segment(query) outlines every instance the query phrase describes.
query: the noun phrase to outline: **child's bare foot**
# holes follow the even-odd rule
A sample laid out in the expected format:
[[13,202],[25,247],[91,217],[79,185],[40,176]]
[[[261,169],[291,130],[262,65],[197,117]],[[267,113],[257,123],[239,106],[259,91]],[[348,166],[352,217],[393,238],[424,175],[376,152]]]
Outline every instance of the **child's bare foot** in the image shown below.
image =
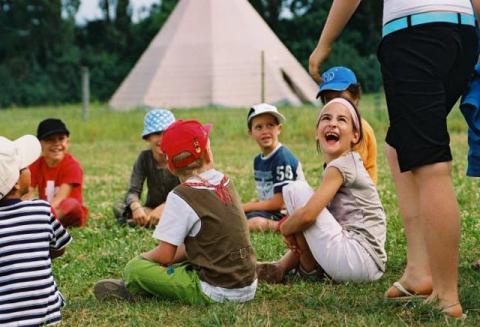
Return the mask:
[[258,281],[263,281],[267,283],[273,284],[280,283],[283,281],[284,277],[284,272],[277,263],[257,263],[256,268],[257,275]]
[[278,222],[273,220],[261,217],[253,217],[255,218],[251,218],[247,221],[247,225],[248,227],[250,232],[264,232],[268,231],[277,232],[278,230]]

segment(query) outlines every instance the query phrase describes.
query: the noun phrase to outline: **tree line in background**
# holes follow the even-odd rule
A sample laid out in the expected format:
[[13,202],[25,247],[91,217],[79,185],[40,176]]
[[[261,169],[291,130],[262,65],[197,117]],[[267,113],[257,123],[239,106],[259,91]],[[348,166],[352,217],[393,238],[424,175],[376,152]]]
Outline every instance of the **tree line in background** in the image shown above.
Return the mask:
[[[91,100],[107,101],[164,23],[179,0],[161,0],[159,4],[152,6],[141,21],[133,23],[129,0],[97,0],[103,14],[101,19],[89,21],[82,25],[76,25],[74,18],[81,0],[0,0],[0,107],[71,103],[81,101],[81,66],[87,66],[90,71]],[[248,0],[278,36],[306,68],[309,55],[316,43],[332,2],[317,0]],[[380,39],[381,17],[381,1],[364,1],[337,43],[330,58],[325,66],[344,65],[351,67],[357,74],[364,90],[368,92],[377,91],[381,84],[379,66],[376,57],[376,49]]]

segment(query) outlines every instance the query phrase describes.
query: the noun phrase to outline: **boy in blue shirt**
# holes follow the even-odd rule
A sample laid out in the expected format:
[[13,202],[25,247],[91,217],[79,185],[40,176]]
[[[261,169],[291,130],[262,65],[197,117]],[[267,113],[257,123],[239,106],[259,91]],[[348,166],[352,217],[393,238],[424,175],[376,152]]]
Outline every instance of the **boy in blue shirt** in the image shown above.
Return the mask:
[[254,160],[254,175],[256,186],[258,201],[248,202],[243,205],[248,221],[247,223],[250,231],[277,231],[278,227],[278,221],[285,216],[281,211],[284,207],[282,192],[284,186],[296,180],[305,180],[300,162],[289,149],[281,144],[278,139],[279,134],[286,119],[273,105],[263,103],[252,106],[247,116],[247,123],[249,131],[249,135],[256,141],[260,148],[261,153],[256,156]]

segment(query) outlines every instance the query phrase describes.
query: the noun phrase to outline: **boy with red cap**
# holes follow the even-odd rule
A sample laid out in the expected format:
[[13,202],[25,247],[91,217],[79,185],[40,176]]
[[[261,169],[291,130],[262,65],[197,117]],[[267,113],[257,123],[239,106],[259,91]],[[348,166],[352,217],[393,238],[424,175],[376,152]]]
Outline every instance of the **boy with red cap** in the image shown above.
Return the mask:
[[226,301],[244,302],[254,298],[257,285],[255,269],[255,254],[250,242],[246,221],[239,198],[232,181],[222,173],[214,169],[213,158],[209,139],[210,125],[202,125],[196,120],[174,122],[164,133],[162,143],[162,150],[166,154],[169,168],[173,174],[179,177],[181,184],[168,194],[162,217],[153,234],[154,238],[160,241],[157,247],[131,260],[126,266],[123,276],[124,281],[110,279],[99,281],[94,288],[95,296],[100,300],[111,298],[128,299],[136,295],[148,294],[159,297],[179,300],[188,303],[203,304]]

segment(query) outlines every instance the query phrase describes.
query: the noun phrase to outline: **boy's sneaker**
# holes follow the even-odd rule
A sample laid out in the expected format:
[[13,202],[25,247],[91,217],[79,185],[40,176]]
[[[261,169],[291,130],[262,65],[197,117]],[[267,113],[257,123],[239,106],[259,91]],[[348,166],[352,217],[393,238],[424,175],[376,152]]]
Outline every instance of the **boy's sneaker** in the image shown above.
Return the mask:
[[256,266],[256,270],[258,281],[262,281],[267,283],[272,284],[282,283],[284,278],[284,271],[275,263],[257,263]]
[[133,301],[133,297],[131,293],[126,288],[123,280],[115,279],[105,279],[97,282],[94,287],[94,294],[97,299],[101,301],[105,300],[118,299],[122,300]]

